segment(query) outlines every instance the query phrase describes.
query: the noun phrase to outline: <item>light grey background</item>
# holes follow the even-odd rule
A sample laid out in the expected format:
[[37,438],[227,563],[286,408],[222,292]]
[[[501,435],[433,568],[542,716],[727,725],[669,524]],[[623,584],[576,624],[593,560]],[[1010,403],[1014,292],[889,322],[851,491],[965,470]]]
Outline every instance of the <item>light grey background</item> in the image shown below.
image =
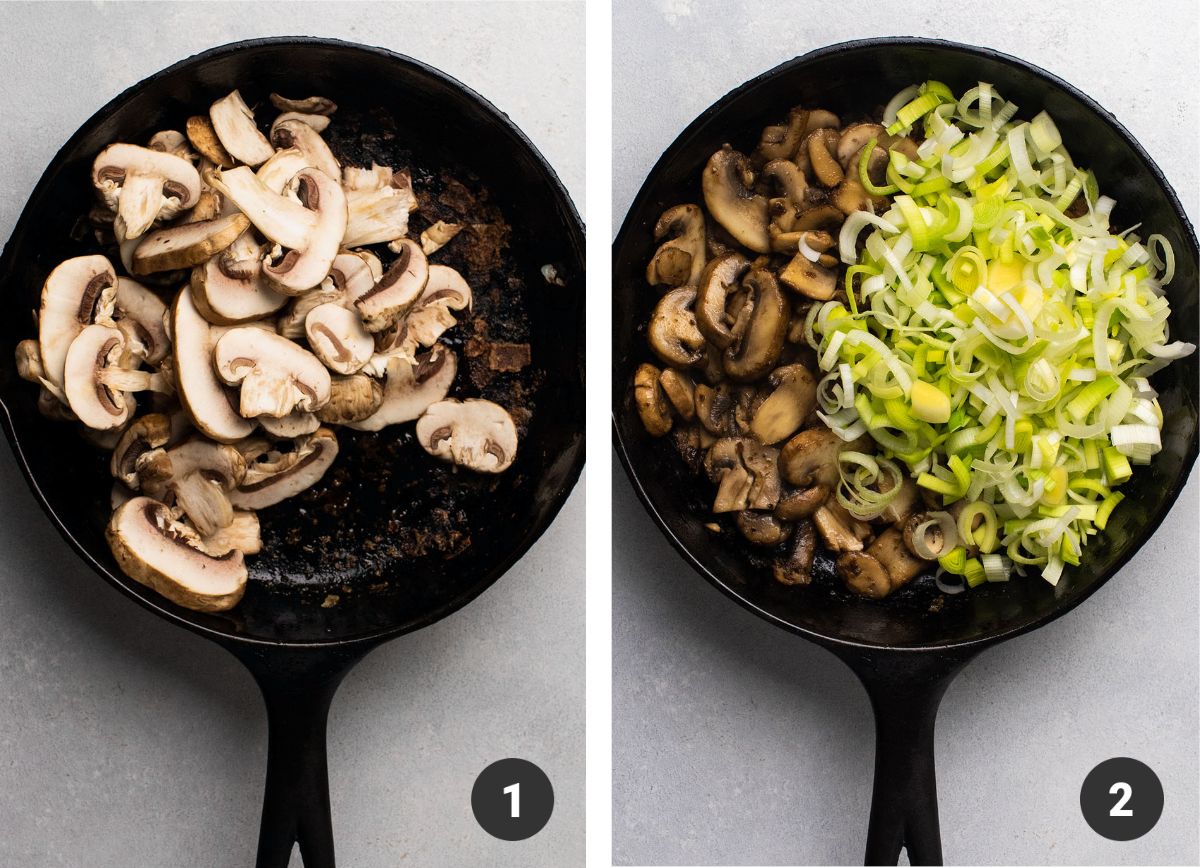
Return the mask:
[[[848,669],[823,650],[768,625],[725,599],[685,566],[655,529],[618,468],[613,478],[614,598],[614,860],[620,864],[836,864],[862,860],[875,741],[867,699]],[[947,864],[1197,864],[1197,488],[1195,474],[1177,506],[1132,564],[1080,609],[1045,629],[987,652],[958,678],[943,701],[936,740],[941,817]],[[1017,0],[1002,3],[926,2],[905,4],[849,0],[818,9],[810,4],[616,0],[613,34],[614,232],[656,158],[694,117],[731,88],[791,57],[839,40],[882,35],[925,35],[986,45],[1027,58],[1082,88],[1129,126],[1171,180],[1194,220],[1197,214],[1199,96],[1189,84],[1197,67],[1197,16],[1194,2],[1154,3],[1135,8],[1105,3]],[[1113,843],[1094,834],[1079,815],[1078,791],[1086,772],[1116,754],[1140,758],[1156,770],[1165,788],[1165,812],[1156,828],[1135,843]]]
[[[119,595],[78,562],[36,506],[7,449],[0,449],[0,805],[0,864],[28,866],[242,866],[252,865],[265,764],[265,718],[252,680],[228,654],[187,632],[172,628]],[[329,731],[332,802],[340,862],[349,866],[561,866],[582,864],[584,741],[584,497],[581,483],[555,523],[518,566],[473,604],[439,624],[381,647],[350,674],[335,700]],[[6,238],[32,187],[60,145],[98,108],[130,84],[196,51],[246,37],[289,34],[334,36],[387,47],[429,62],[466,82],[512,116],[554,165],[583,210],[583,4],[2,4],[0,33],[0,238]],[[556,789],[555,813],[546,829],[525,843],[507,843],[490,837],[475,824],[469,805],[471,784],[486,764],[509,755],[531,759],[547,771]]]

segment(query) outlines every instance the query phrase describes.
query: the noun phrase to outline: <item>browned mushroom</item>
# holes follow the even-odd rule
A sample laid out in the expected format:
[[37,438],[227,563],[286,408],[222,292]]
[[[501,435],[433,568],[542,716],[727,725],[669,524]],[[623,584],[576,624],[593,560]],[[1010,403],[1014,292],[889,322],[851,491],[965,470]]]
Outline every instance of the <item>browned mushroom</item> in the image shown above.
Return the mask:
[[763,195],[752,193],[750,168],[746,156],[726,145],[710,158],[702,176],[702,188],[706,205],[712,217],[733,236],[735,240],[755,252],[764,253],[769,252],[767,200]]
[[767,381],[773,390],[758,407],[749,428],[751,434],[764,444],[778,443],[794,434],[813,411],[816,399],[816,381],[804,365],[794,364],[779,368],[772,372]]
[[771,568],[775,580],[785,585],[807,585],[811,583],[811,571],[815,556],[817,542],[815,528],[811,520],[805,519],[796,523],[789,552],[786,558],[777,559]]
[[764,179],[775,182],[783,195],[793,207],[798,208],[804,204],[807,184],[804,174],[796,165],[789,160],[783,159],[775,159],[765,165],[762,171],[762,175]]
[[663,392],[680,418],[686,421],[690,421],[695,418],[696,413],[695,394],[695,383],[689,375],[673,368],[666,368],[660,376],[659,383]]
[[794,107],[789,112],[786,125],[767,126],[763,129],[758,147],[754,153],[755,165],[761,165],[777,159],[790,159],[795,153],[808,127],[809,111],[799,107]]
[[776,507],[775,514],[782,519],[792,521],[811,517],[826,501],[829,497],[831,490],[827,485],[818,484],[807,488],[795,490],[785,489]]
[[792,437],[782,449],[780,457],[780,470],[785,480],[794,486],[805,487],[820,484],[832,488],[839,480],[838,456],[843,449],[856,447],[860,441],[845,442],[829,429],[821,427],[804,430]]
[[749,267],[749,262],[740,254],[730,253],[715,258],[708,263],[700,276],[695,307],[695,321],[702,335],[719,349],[725,349],[735,340],[727,318],[728,295],[735,288]]
[[670,431],[672,424],[672,418],[669,405],[659,383],[660,370],[649,364],[642,364],[637,369],[634,380],[634,397],[641,420],[648,433],[656,437],[661,437]]
[[692,309],[696,299],[696,289],[691,287],[680,287],[664,295],[655,307],[648,328],[648,337],[651,348],[659,358],[669,366],[683,368],[695,365],[703,359],[705,350],[705,339],[698,328],[696,317]]
[[834,187],[844,179],[844,173],[842,168],[833,155],[837,148],[839,135],[835,129],[818,129],[808,135],[805,140],[811,171],[818,182],[827,187]]
[[755,269],[742,281],[749,294],[733,329],[735,340],[726,350],[724,358],[724,370],[731,379],[742,382],[751,381],[763,376],[776,365],[781,353],[790,317],[790,305],[772,273],[765,269]]
[[848,126],[841,131],[836,148],[836,158],[849,175],[856,176],[857,172],[857,165],[855,161],[867,143],[872,139],[883,142],[885,135],[885,130],[881,125],[873,123],[856,123]]
[[748,509],[759,510],[772,510],[778,501],[781,488],[777,468],[777,450],[764,446],[749,438],[727,437],[719,440],[710,448],[704,465],[710,479],[719,485],[713,508],[713,513],[738,512]]
[[855,518],[842,507],[835,497],[830,497],[814,512],[812,518],[827,548],[833,552],[861,551],[865,541],[869,539],[872,533],[870,525]]
[[862,210],[870,210],[871,198],[858,180],[848,177],[838,184],[831,193],[830,202],[844,214],[848,216],[855,211]]
[[659,247],[646,269],[647,283],[672,287],[697,285],[705,265],[706,240],[705,223],[702,210],[697,205],[687,204],[673,207],[662,214],[655,227],[654,236],[656,240],[666,239]]
[[827,301],[832,299],[837,287],[837,276],[836,272],[808,259],[803,253],[797,253],[789,264],[781,273],[779,279],[792,290],[802,295],[817,301]]
[[739,531],[745,539],[754,545],[765,547],[775,547],[786,541],[790,535],[792,530],[791,525],[782,521],[770,513],[751,510],[746,510],[737,514],[735,521]]
[[893,526],[878,537],[865,552],[846,554],[839,558],[836,564],[839,573],[849,588],[859,594],[874,599],[881,599],[913,580],[925,569],[926,563],[912,555],[905,546],[902,532]]
[[696,416],[706,430],[717,436],[730,436],[736,431],[735,414],[736,403],[735,394],[729,385],[723,384],[713,387],[706,384],[697,384],[695,390]]

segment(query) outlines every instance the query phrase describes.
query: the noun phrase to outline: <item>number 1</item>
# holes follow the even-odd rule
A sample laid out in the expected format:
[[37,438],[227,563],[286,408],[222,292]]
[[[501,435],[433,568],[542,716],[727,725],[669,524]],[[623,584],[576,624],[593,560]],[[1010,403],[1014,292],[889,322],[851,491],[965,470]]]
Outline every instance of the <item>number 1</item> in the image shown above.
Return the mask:
[[511,817],[515,819],[520,817],[520,786],[518,782],[503,789],[503,794],[511,796]]
[[1129,784],[1122,782],[1118,782],[1111,786],[1109,790],[1110,795],[1115,795],[1119,792],[1123,795],[1110,810],[1110,816],[1115,817],[1129,817],[1133,816],[1133,811],[1124,807],[1131,797],[1132,790]]

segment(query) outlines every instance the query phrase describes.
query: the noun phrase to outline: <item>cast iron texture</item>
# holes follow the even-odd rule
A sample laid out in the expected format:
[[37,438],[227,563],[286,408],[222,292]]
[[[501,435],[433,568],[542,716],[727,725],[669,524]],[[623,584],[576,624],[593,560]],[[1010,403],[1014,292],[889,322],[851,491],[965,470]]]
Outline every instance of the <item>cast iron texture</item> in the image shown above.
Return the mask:
[[[471,601],[514,564],[552,521],[577,479],[583,462],[584,274],[582,224],[563,186],[537,149],[504,114],[460,82],[418,61],[382,49],[325,39],[282,37],[233,43],[190,57],[128,89],[91,117],[57,154],[30,197],[0,260],[0,286],[13,316],[3,318],[0,334],[0,417],[19,465],[47,515],[82,558],[112,585],[161,617],[223,645],[247,665],[262,689],[269,714],[269,760],[258,856],[259,868],[286,865],[294,842],[299,841],[308,868],[334,865],[325,753],[325,720],[335,687],[353,664],[381,642],[433,623]],[[458,472],[425,456],[405,424],[371,435],[339,430],[341,453],[318,491],[263,512],[265,554],[251,561],[251,580],[244,601],[231,612],[210,616],[177,607],[121,574],[103,538],[110,481],[102,461],[71,426],[47,421],[35,410],[36,388],[18,379],[11,361],[16,343],[32,333],[27,310],[36,309],[43,280],[58,261],[96,249],[94,238],[77,224],[93,203],[89,174],[94,155],[111,141],[143,143],[160,128],[182,129],[184,120],[236,87],[270,119],[269,93],[328,96],[340,104],[330,134],[378,113],[395,118],[394,136],[335,142],[345,156],[392,158],[397,169],[411,164],[418,194],[446,192],[449,177],[461,180],[513,228],[501,265],[471,275],[463,250],[469,231],[447,247],[446,261],[463,269],[477,295],[477,308],[494,312],[500,340],[529,341],[533,364],[520,375],[468,376],[465,325],[456,328],[461,371],[452,394],[518,401],[527,409],[518,460],[498,478]],[[566,286],[549,285],[540,271],[552,263]],[[414,535],[429,521],[440,538],[424,543]],[[329,592],[340,596],[337,606],[321,607]]]
[[705,529],[711,491],[685,469],[668,438],[648,437],[631,402],[631,380],[638,363],[651,360],[644,328],[659,293],[646,285],[643,272],[656,247],[651,231],[661,211],[676,204],[703,201],[698,184],[706,159],[725,142],[749,154],[765,124],[779,123],[793,104],[831,109],[847,122],[875,113],[901,88],[933,77],[959,93],[981,81],[991,82],[1028,119],[1044,108],[1052,114],[1076,163],[1094,170],[1102,191],[1118,200],[1113,223],[1164,234],[1175,248],[1177,269],[1168,293],[1172,306],[1172,337],[1197,342],[1197,239],[1174,192],[1146,152],[1110,113],[1070,84],[1029,63],[992,50],[938,40],[898,37],[855,41],[827,47],[785,63],[736,88],[702,113],[667,149],[640,190],[618,234],[613,251],[614,335],[613,407],[616,448],[636,492],[660,528],[688,563],[727,595],[770,622],[829,648],[854,670],[869,692],[876,717],[876,764],[866,863],[895,864],[904,846],[912,864],[938,864],[942,858],[934,776],[933,729],[938,703],[953,676],[983,648],[1049,622],[1077,605],[1118,572],[1160,524],[1185,483],[1197,452],[1197,358],[1194,354],[1154,378],[1164,413],[1163,451],[1123,489],[1127,498],[1102,536],[1088,545],[1082,568],[1069,569],[1056,589],[1036,578],[992,584],[940,601],[930,583],[882,603],[857,598],[833,581],[815,581],[808,587],[782,587],[740,546]]

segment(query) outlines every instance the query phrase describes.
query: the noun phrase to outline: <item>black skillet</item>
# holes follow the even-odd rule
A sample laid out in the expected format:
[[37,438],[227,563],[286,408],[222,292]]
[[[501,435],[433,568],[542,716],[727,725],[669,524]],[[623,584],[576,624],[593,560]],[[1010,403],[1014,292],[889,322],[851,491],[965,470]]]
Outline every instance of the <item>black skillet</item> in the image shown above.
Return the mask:
[[1158,527],[1185,484],[1197,452],[1197,356],[1178,362],[1154,379],[1165,416],[1163,451],[1123,489],[1128,498],[1102,537],[1089,544],[1083,566],[1067,573],[1056,588],[1037,578],[992,584],[944,600],[939,610],[930,608],[938,594],[928,577],[883,604],[859,599],[840,588],[826,561],[817,565],[825,575],[805,588],[783,588],[730,537],[717,537],[704,528],[711,491],[686,473],[668,438],[653,440],[642,429],[628,389],[637,364],[649,360],[644,327],[658,294],[644,283],[644,268],[655,248],[651,228],[664,208],[700,200],[699,181],[704,161],[725,141],[748,154],[765,124],[778,123],[793,104],[829,108],[846,122],[874,113],[902,87],[936,77],[959,93],[980,81],[991,82],[1029,118],[1044,108],[1052,114],[1076,163],[1094,170],[1103,191],[1117,200],[1114,223],[1163,233],[1174,245],[1177,271],[1168,293],[1172,306],[1172,336],[1197,342],[1197,240],[1176,195],[1145,151],[1113,116],[1073,86],[1029,63],[991,50],[924,38],[881,38],[834,45],[792,60],[738,87],[701,114],[663,154],[635,199],[613,247],[614,345],[613,400],[617,450],[634,487],[649,512],[685,560],[731,598],[771,622],[830,649],[851,667],[869,692],[877,725],[875,778],[865,858],[868,864],[896,864],[903,846],[912,864],[937,864],[942,860],[933,757],[934,723],[938,704],[952,678],[982,649],[1046,624],[1077,605],[1118,572]]
[[[333,693],[351,666],[382,642],[433,623],[473,600],[515,563],[553,520],[577,478],[583,462],[583,228],[566,192],[539,152],[508,118],[474,91],[431,67],[385,50],[325,39],[275,37],[226,45],[186,59],[127,90],[90,118],[59,152],[37,185],[0,259],[0,284],[10,311],[36,309],[44,276],[62,259],[97,249],[78,222],[93,204],[89,175],[93,155],[111,141],[143,143],[160,128],[182,129],[185,118],[236,87],[270,119],[269,93],[329,96],[341,106],[331,128],[350,157],[413,166],[416,187],[445,192],[444,168],[473,189],[486,188],[514,232],[502,264],[473,279],[477,315],[487,315],[493,338],[531,343],[533,363],[524,372],[475,381],[463,371],[464,347],[459,340],[460,371],[453,395],[489,397],[533,409],[514,467],[497,478],[457,472],[428,458],[412,440],[411,425],[390,428],[378,436],[339,432],[340,455],[317,490],[262,513],[265,553],[255,560],[245,600],[229,614],[209,615],[178,608],[122,575],[103,538],[110,478],[73,427],[47,421],[35,410],[36,388],[17,379],[12,361],[16,342],[31,335],[28,315],[5,316],[0,332],[0,416],[18,463],[46,513],[81,557],[112,585],[163,618],[225,646],[248,667],[263,691],[269,719],[268,765],[257,864],[262,868],[284,867],[297,840],[308,868],[330,868],[334,861],[324,730]],[[565,285],[549,285],[540,271],[553,264]],[[454,555],[419,554],[451,540]],[[335,607],[320,606],[331,590],[341,597]],[[448,262],[470,273],[460,254]]]

